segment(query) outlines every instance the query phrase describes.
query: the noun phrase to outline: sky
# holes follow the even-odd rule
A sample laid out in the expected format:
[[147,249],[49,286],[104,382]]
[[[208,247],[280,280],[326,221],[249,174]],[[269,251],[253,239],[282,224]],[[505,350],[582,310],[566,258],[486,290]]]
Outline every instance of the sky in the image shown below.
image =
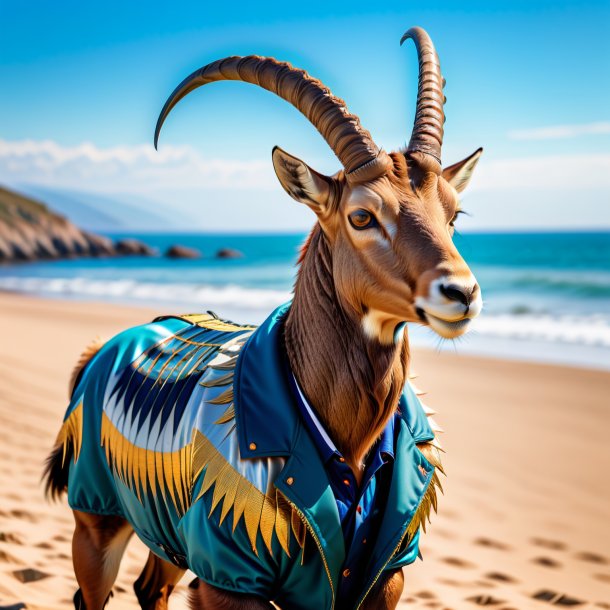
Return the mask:
[[417,83],[417,62],[413,43],[398,46],[402,33],[415,24],[427,29],[436,46],[447,83],[444,164],[451,164],[483,145],[485,152],[462,203],[471,216],[459,218],[463,230],[536,230],[610,228],[610,11],[609,2],[520,1],[412,2],[289,3],[283,2],[89,2],[32,0],[26,3],[0,0],[0,184],[24,188],[32,184],[60,190],[131,197],[158,209],[171,210],[179,224],[190,229],[256,231],[306,230],[313,222],[310,211],[289,199],[276,180],[271,163],[271,148],[277,144],[322,172],[333,174],[341,166],[319,134],[296,109],[270,93],[243,83],[216,83],[192,93],[173,110],[162,131],[158,153],[152,146],[154,124],[165,99],[184,77],[209,62],[230,55],[260,54],[288,61],[319,78],[344,100],[383,149],[395,150],[408,141],[413,120]]

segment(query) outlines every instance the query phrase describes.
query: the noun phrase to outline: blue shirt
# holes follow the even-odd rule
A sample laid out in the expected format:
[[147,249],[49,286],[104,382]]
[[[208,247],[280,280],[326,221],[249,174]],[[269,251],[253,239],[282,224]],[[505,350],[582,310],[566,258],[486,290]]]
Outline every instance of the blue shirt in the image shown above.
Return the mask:
[[359,583],[365,572],[368,557],[367,542],[375,539],[387,496],[387,490],[391,480],[394,460],[394,440],[396,415],[391,417],[381,435],[367,456],[362,484],[358,486],[355,476],[343,457],[330,438],[301,389],[294,375],[290,372],[289,377],[301,417],[323,461],[336,502],[342,528],[345,546],[346,558],[342,568],[342,576],[339,582],[339,599],[352,600]]

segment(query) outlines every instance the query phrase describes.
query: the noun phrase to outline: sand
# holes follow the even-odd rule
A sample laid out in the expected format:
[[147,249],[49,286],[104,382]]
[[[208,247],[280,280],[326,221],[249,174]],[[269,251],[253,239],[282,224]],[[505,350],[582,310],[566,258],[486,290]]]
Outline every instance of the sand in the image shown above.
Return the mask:
[[[420,547],[425,560],[405,569],[406,585],[401,608],[467,609],[486,605],[499,610],[546,609],[553,605],[610,609],[610,373],[461,356],[455,354],[415,351],[413,359],[418,385],[429,393],[424,400],[438,412],[437,419],[446,432],[440,437],[447,452],[444,459],[448,477],[443,479],[445,494]],[[108,337],[127,326],[147,321],[164,312],[109,305],[45,300],[7,294],[0,294],[0,608],[63,609],[72,607],[70,600],[76,587],[71,564],[72,516],[64,500],[56,505],[45,502],[39,482],[43,463],[59,427],[66,405],[68,376],[83,347],[97,335]],[[137,609],[131,587],[147,555],[143,545],[134,539],[126,554],[109,609]],[[172,598],[171,609],[184,608],[188,574]]]

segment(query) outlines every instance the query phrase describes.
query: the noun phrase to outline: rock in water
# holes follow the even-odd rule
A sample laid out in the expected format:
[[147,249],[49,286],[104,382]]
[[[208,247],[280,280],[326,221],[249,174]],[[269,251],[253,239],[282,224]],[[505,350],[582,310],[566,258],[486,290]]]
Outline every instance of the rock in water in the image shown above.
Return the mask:
[[132,238],[125,238],[115,242],[115,246],[116,252],[120,255],[129,256],[134,255],[149,256],[153,256],[157,253],[155,250],[140,240]]
[[201,258],[202,255],[200,251],[196,249],[180,245],[173,245],[169,247],[165,254],[168,258],[193,259]]
[[235,249],[227,248],[219,249],[216,254],[216,258],[223,259],[232,259],[243,258],[244,254],[240,251]]

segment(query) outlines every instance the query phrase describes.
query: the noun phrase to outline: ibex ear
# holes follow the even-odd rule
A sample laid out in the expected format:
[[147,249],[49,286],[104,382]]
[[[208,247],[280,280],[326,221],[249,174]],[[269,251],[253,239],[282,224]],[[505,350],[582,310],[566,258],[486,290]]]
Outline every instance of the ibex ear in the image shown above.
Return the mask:
[[442,171],[442,175],[460,194],[467,187],[475,167],[484,149],[478,148],[473,154],[461,161],[446,168]]
[[310,168],[307,164],[276,146],[272,153],[272,160],[276,174],[284,190],[296,201],[307,204],[317,213],[322,212],[329,202],[332,189],[332,179],[321,174]]

